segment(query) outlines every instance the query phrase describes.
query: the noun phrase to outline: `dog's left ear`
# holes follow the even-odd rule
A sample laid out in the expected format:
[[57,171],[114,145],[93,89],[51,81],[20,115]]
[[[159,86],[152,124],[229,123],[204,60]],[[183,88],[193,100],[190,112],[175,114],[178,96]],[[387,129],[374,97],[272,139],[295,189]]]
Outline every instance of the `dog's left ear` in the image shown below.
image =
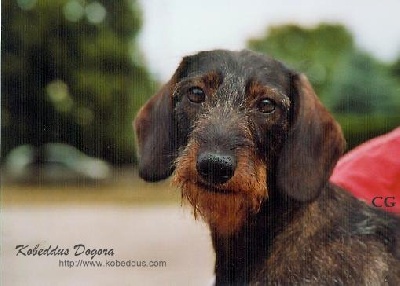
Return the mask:
[[277,179],[278,187],[289,196],[299,201],[305,202],[315,199],[319,194],[321,190],[328,181],[332,171],[338,159],[343,153],[345,146],[345,141],[340,126],[320,102],[306,76],[302,74],[294,74],[292,80],[294,89],[292,103],[294,105],[293,122],[278,162]]

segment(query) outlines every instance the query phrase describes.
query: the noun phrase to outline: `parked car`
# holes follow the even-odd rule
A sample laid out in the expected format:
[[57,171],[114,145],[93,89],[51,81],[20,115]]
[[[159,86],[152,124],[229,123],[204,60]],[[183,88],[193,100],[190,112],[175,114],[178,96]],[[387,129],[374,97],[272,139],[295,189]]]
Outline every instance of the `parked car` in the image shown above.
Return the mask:
[[[50,143],[42,146],[40,150],[31,145],[22,145],[15,148],[9,152],[5,159],[3,167],[3,177],[6,181],[21,182],[32,182],[39,181],[45,183],[53,183],[71,181],[80,181],[84,180],[95,181],[100,181],[105,180],[111,176],[111,168],[108,163],[100,159],[91,157],[85,154],[74,147],[66,144],[56,143]],[[42,156],[38,157],[37,155],[39,151],[42,152]]]

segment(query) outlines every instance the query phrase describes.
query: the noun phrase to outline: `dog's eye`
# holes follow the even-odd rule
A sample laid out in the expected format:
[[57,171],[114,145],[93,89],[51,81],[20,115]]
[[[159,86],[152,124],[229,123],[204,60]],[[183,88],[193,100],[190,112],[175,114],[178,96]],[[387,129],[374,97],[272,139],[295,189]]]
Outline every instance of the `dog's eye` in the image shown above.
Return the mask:
[[259,111],[263,113],[271,113],[275,111],[275,102],[269,99],[263,99],[259,101],[257,105]]
[[203,90],[201,88],[197,87],[191,87],[188,91],[187,96],[190,101],[196,103],[200,103],[205,101],[205,94]]

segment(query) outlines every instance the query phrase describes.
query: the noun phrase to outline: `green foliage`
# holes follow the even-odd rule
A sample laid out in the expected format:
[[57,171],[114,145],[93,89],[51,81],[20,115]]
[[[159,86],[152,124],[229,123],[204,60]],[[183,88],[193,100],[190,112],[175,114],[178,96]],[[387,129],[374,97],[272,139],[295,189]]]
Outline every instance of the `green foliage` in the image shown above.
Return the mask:
[[391,115],[400,114],[400,96],[398,87],[393,77],[390,76],[389,71],[386,67],[370,56],[366,54],[358,52],[351,53],[344,65],[337,68],[329,92],[329,97],[327,102],[333,112],[344,114],[358,114]]
[[336,114],[335,117],[341,126],[347,142],[347,149],[350,150],[364,142],[370,139],[389,132],[399,126],[399,115],[390,115],[376,114],[372,115],[367,113],[364,114]]
[[48,142],[62,142],[71,144],[91,155],[102,157],[114,163],[126,163],[134,161],[134,141],[131,122],[138,108],[153,91],[153,84],[145,67],[134,61],[133,54],[139,54],[134,40],[140,29],[141,23],[141,14],[134,0],[117,1],[97,0],[62,0],[58,1],[46,0],[4,0],[2,4],[2,25],[3,29],[2,51],[3,55],[2,74],[2,156],[12,148],[21,144],[31,144],[38,146]]
[[390,69],[393,76],[395,77],[399,84],[400,84],[400,55],[395,62],[391,65]]
[[250,49],[264,53],[280,60],[284,62],[296,70],[307,74],[317,93],[323,99],[326,97],[328,85],[332,82],[336,66],[341,63],[348,53],[349,53],[355,48],[351,34],[342,25],[335,25],[321,24],[314,28],[304,28],[294,25],[290,25],[271,27],[262,38],[250,40],[248,44]]
[[343,25],[321,24],[312,28],[304,28],[294,25],[275,26],[269,29],[264,36],[258,39],[253,39],[248,42],[248,48],[267,54],[284,62],[290,67],[307,75],[320,98],[329,109],[334,112],[338,120],[342,125],[350,149],[368,139],[387,132],[400,124],[400,59],[391,66],[386,65],[369,55],[360,51],[354,44],[353,38]]

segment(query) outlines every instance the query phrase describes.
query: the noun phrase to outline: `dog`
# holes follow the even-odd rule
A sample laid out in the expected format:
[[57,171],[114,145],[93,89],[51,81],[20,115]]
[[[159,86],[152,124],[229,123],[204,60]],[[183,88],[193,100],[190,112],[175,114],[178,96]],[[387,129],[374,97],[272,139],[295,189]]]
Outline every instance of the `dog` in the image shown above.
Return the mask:
[[251,51],[237,51],[215,50],[184,57],[173,76],[139,111],[134,121],[139,153],[139,176],[149,182],[163,180],[173,174],[172,183],[181,189],[183,199],[192,205],[194,216],[203,218],[209,226],[216,257],[215,271],[216,285],[400,285],[400,220],[353,197],[346,191],[329,183],[329,177],[338,159],[344,152],[345,142],[340,126],[320,102],[306,76],[287,68],[279,61]]

